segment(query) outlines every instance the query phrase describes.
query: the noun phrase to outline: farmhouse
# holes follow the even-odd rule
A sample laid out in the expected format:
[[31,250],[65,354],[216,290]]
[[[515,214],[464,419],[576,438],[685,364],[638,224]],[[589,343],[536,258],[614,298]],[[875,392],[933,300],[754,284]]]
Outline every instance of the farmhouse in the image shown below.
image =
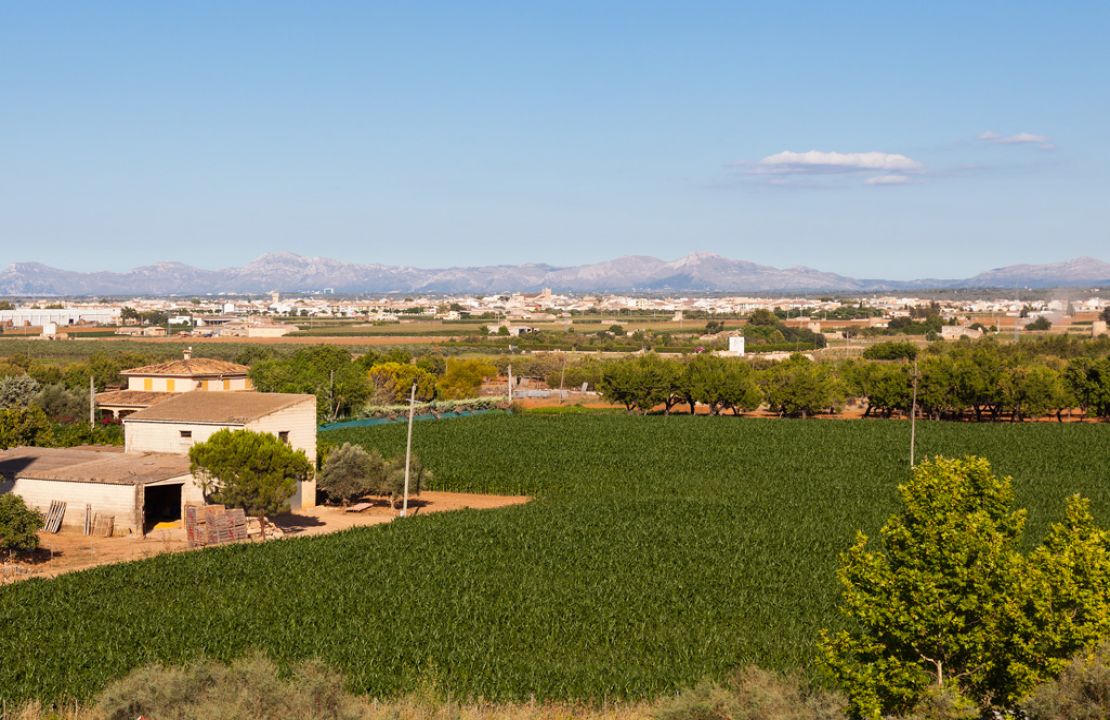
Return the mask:
[[[172,453],[187,454],[193,443],[202,442],[221,429],[242,429],[271,433],[295,449],[303,450],[311,463],[316,464],[316,396],[305,394],[264,393],[217,393],[191,392],[178,394],[151,407],[131,414],[124,419],[125,435],[125,452],[130,453]],[[301,484],[291,502],[293,508],[312,507],[315,503],[315,480],[309,480]]]
[[[62,525],[83,526],[87,515],[112,516],[115,534],[145,533],[157,522],[181,520],[186,504],[204,504],[203,492],[190,470],[188,452],[193,443],[205,440],[220,429],[247,429],[258,432],[269,432],[296,449],[303,450],[314,465],[316,453],[316,399],[314,395],[244,392],[187,392],[168,395],[163,401],[125,417],[125,448],[15,448],[0,453],[0,493],[15,492],[30,505],[46,513],[54,500],[67,503]],[[315,506],[315,479],[300,482],[290,504],[293,510]]]
[[247,391],[254,389],[249,377],[249,368],[243,365],[222,360],[207,358],[193,358],[189,348],[181,359],[127,370],[121,373],[127,380],[127,389],[110,390],[96,394],[97,407],[117,418],[121,418],[138,410],[152,406],[176,393],[196,391],[220,392]]

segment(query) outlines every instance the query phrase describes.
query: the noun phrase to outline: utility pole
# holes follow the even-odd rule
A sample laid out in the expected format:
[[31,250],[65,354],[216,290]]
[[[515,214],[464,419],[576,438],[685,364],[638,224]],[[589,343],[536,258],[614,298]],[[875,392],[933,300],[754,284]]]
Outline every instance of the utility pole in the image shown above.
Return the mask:
[[89,421],[90,429],[95,427],[96,402],[95,383],[94,377],[90,374],[89,383]]
[[916,419],[916,407],[918,380],[918,366],[916,354],[914,358],[913,373],[911,414],[910,461],[910,469],[913,470],[915,466],[915,441]]
[[410,477],[411,455],[412,439],[414,419],[415,399],[417,385],[414,381],[410,395],[410,403],[408,423],[405,467],[403,504],[400,516],[403,517],[407,516],[409,497]]
[[564,384],[566,365],[567,358],[565,352],[563,355],[560,376],[560,385],[559,389],[560,403],[564,402],[565,398],[564,389]]
[[511,363],[508,363],[508,401],[511,403],[513,400],[513,379]]

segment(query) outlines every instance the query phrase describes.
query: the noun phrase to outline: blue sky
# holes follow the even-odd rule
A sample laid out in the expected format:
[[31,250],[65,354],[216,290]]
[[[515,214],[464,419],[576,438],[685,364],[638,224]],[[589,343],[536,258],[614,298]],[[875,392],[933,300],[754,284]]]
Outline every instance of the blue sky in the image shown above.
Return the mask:
[[0,0],[0,264],[29,259],[71,269],[121,269],[165,259],[218,268],[279,250],[358,261],[430,267],[525,262],[579,264],[635,253],[670,258],[701,250],[778,266],[805,265],[861,277],[959,277],[1004,264],[1055,261],[1082,255],[1110,258],[1110,4],[1058,2],[804,3],[596,2],[359,2],[23,3]]

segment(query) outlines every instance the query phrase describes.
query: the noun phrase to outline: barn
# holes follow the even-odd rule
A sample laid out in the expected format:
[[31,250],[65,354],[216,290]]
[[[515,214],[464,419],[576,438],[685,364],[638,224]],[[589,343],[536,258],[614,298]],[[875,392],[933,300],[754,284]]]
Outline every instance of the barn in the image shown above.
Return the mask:
[[49,448],[19,447],[0,453],[0,493],[13,492],[21,496],[27,504],[46,513],[54,500],[66,503],[62,526],[82,527],[88,519],[97,514],[112,518],[115,534],[145,534],[158,522],[179,520],[187,503],[203,504],[204,498],[191,473],[187,456],[164,453],[127,454],[116,448]]

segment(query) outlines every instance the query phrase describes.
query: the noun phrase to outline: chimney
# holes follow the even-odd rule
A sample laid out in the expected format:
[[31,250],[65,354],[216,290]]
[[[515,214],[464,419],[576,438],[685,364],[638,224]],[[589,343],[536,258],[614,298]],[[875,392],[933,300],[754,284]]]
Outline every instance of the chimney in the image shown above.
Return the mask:
[[192,350],[191,346],[185,349],[183,353],[184,360],[189,361],[192,356]]

